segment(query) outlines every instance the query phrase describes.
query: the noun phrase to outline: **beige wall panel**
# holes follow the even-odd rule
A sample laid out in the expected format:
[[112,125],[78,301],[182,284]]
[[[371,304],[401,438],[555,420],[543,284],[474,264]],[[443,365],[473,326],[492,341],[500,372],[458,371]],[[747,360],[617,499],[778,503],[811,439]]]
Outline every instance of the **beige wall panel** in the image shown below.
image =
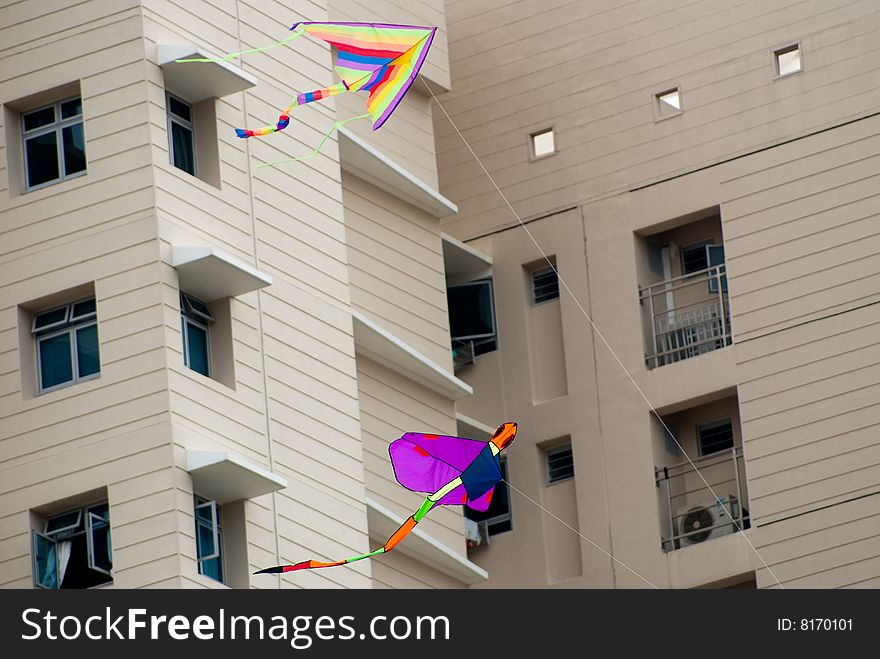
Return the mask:
[[[424,500],[424,495],[407,491],[395,479],[388,452],[388,445],[407,432],[436,432],[441,434],[456,435],[453,403],[439,395],[369,359],[358,357],[358,382],[364,443],[364,465],[367,494],[404,519],[416,511]],[[460,507],[445,506],[436,508],[420,524],[419,528],[454,551],[464,553],[462,512]]]
[[461,588],[465,585],[456,579],[444,574],[417,560],[401,553],[396,552],[390,556],[373,560],[372,573],[372,588],[377,589],[393,588],[397,589],[432,588]]
[[441,240],[436,219],[353,176],[344,175],[343,186],[353,304],[386,329],[421,352],[441,366],[451,370],[451,358],[448,336],[448,320]]

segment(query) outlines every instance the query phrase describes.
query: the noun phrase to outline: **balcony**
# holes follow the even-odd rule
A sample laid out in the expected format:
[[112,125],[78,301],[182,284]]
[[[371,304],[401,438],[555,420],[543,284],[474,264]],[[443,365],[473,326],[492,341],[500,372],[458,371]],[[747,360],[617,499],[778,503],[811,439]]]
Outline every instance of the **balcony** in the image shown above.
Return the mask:
[[[643,310],[643,319],[646,329],[646,337],[651,336],[646,355],[647,368],[651,369],[695,357],[731,344],[731,331],[726,272],[726,265],[723,261],[718,264],[680,276],[664,280],[639,289],[639,300]],[[712,253],[706,260],[712,264]],[[716,246],[706,246],[707,250]]]
[[[742,447],[735,447],[694,459],[692,464],[686,461],[675,465],[655,468],[655,479],[661,501],[661,509],[666,518],[661,526],[664,530],[661,540],[663,550],[668,551],[698,544],[748,528],[750,524]],[[704,477],[717,495],[716,500],[703,481]]]

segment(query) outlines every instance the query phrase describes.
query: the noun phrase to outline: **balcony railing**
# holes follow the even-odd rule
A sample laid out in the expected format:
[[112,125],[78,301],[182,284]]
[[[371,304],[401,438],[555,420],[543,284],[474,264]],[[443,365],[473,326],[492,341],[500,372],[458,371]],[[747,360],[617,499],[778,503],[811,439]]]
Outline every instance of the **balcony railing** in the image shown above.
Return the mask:
[[725,263],[644,287],[639,290],[640,302],[649,316],[647,320],[651,333],[651,346],[645,358],[649,369],[694,357],[731,344],[731,332]]
[[[684,462],[671,466],[655,468],[655,482],[660,489],[661,505],[661,546],[667,551],[701,543],[717,537],[737,532],[750,526],[750,520],[742,448],[734,447],[710,455],[694,459],[693,464]],[[707,481],[719,498],[714,497],[702,479]]]

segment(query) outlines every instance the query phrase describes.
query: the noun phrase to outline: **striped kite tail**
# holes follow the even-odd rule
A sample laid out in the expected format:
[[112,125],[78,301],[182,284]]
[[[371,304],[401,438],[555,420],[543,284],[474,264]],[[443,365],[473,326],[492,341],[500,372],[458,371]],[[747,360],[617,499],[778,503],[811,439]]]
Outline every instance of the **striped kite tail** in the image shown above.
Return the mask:
[[289,125],[290,119],[290,115],[294,108],[308,103],[316,101],[348,91],[349,88],[345,80],[335,85],[322,89],[311,92],[299,94],[291,103],[287,108],[283,110],[276,124],[252,130],[237,128],[235,130],[236,135],[240,138],[246,138],[266,135],[283,130]]
[[428,497],[416,513],[408,518],[388,540],[384,546],[365,554],[348,558],[340,561],[326,562],[310,560],[291,565],[281,565],[259,570],[253,574],[278,574],[302,570],[334,567],[344,565],[392,551],[401,541],[409,535],[418,523],[437,502]]

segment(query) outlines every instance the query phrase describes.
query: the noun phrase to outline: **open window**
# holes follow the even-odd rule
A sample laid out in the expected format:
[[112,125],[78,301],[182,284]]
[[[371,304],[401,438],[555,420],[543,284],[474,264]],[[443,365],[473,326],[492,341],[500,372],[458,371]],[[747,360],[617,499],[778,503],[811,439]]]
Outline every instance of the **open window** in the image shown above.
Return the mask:
[[186,293],[180,292],[180,299],[183,360],[187,367],[208,377],[211,376],[210,326],[214,321],[214,316],[209,306],[204,302]]
[[466,346],[474,356],[497,349],[497,339],[492,279],[486,279],[447,287],[447,293],[451,336],[453,343],[453,351],[459,346]]
[[196,495],[194,509],[197,552],[197,557],[199,573],[224,584],[224,569],[223,536],[221,526],[221,507],[215,500],[207,500]]
[[35,587],[49,590],[88,588],[112,582],[112,550],[108,502],[100,502],[49,516],[45,520],[42,531],[32,531],[33,578]]

